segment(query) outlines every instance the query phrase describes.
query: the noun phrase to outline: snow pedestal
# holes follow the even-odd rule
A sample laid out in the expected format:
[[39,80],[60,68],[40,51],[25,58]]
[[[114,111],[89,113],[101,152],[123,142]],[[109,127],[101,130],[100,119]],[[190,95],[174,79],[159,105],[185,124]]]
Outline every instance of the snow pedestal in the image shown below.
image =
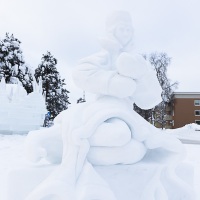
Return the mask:
[[[181,186],[179,183],[180,181],[186,185],[192,188],[193,186],[194,171],[192,166],[188,163],[181,162],[176,165],[175,169],[175,173],[173,176],[165,169],[171,166],[173,160],[173,156],[166,156],[165,152],[157,154],[159,152],[156,150],[151,152],[149,152],[141,162],[135,164],[129,165],[95,166],[96,171],[105,179],[116,196],[117,200],[139,200],[149,200],[155,199],[157,200],[156,196],[161,186],[165,187],[169,200],[178,200],[182,194],[182,199],[188,199],[180,188]],[[40,183],[44,180],[56,169],[57,165],[53,165],[33,166],[29,165],[21,168],[10,170],[7,174],[6,182],[5,187],[5,195],[4,200],[25,200],[27,195]]]

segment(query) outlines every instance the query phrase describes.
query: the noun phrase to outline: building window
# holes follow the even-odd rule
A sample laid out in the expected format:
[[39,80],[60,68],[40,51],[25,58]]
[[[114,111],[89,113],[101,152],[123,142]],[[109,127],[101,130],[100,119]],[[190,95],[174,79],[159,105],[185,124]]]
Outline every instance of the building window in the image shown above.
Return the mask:
[[200,110],[195,110],[195,116],[200,116]]
[[200,106],[200,100],[194,100],[194,105],[196,106]]
[[[174,120],[170,121],[170,123],[173,127],[174,125]],[[197,121],[198,121],[198,120],[197,119]]]
[[200,125],[200,120],[195,120],[195,123],[199,125]]

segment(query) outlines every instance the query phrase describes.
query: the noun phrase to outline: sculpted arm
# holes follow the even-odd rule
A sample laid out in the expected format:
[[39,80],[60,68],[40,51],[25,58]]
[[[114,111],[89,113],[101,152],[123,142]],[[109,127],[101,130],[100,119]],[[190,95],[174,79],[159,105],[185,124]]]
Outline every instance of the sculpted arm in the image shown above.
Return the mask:
[[117,71],[121,74],[125,76],[129,77],[135,80],[136,82],[136,89],[134,93],[131,98],[133,102],[135,102],[140,108],[145,109],[150,109],[154,107],[159,104],[162,100],[161,96],[162,90],[156,74],[156,72],[144,58],[140,55],[134,54],[136,55],[131,55],[127,53],[122,53],[119,57],[116,64],[117,66]]
[[[101,62],[97,63],[89,61],[86,62],[83,62],[79,64],[76,68],[73,73],[73,78],[76,85],[82,89],[86,91],[94,93],[99,94],[114,96],[120,98],[124,98],[132,95],[134,92],[136,88],[136,83],[132,78],[121,75],[116,71],[110,70],[108,70],[103,67],[102,68]],[[93,59],[96,61],[99,59]]]

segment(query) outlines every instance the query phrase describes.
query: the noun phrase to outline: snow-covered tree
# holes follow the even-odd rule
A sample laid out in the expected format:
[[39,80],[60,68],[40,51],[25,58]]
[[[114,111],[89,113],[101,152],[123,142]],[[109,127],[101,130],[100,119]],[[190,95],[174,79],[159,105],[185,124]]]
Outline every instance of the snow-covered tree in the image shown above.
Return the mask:
[[64,79],[61,79],[61,77],[56,67],[57,63],[57,60],[52,56],[50,52],[46,52],[48,53],[44,54],[38,67],[35,71],[35,77],[37,81],[38,82],[41,76],[42,80],[42,84],[43,92],[46,96],[46,100],[47,110],[50,111],[50,120],[52,120],[62,111],[68,108],[69,101],[68,100],[68,94],[69,92],[64,88],[65,82],[64,84]]
[[14,83],[19,80],[22,84],[28,93],[32,92],[33,88],[32,89],[32,84],[33,78],[31,73],[30,72],[30,68],[26,65],[24,60],[22,51],[20,47],[21,42],[16,38],[15,38],[13,34],[6,33],[5,38],[0,41],[0,78],[5,76],[6,83]]
[[[25,64],[26,65],[21,66],[20,70],[22,71],[23,69],[23,75],[22,73],[18,75],[19,78],[19,79],[22,83],[22,84],[26,90],[28,92],[26,93],[31,93],[33,90],[33,86],[32,82],[33,84],[34,71],[31,67]],[[19,77],[20,76],[21,74],[21,77]]]

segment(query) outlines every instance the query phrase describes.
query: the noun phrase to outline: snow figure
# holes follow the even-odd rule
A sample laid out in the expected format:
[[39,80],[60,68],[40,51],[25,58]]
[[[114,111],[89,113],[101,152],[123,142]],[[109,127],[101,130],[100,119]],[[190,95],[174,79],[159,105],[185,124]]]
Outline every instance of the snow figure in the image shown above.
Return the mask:
[[[177,153],[183,155],[184,150],[180,141],[163,133],[146,121],[133,110],[132,106],[134,102],[143,109],[149,109],[158,104],[161,100],[161,88],[158,82],[155,72],[142,56],[132,52],[133,40],[133,30],[132,21],[129,13],[122,11],[115,11],[107,20],[106,26],[107,30],[107,37],[101,40],[102,47],[102,51],[89,57],[82,59],[76,68],[73,73],[74,80],[77,85],[84,90],[94,93],[98,96],[95,101],[88,103],[78,104],[59,114],[55,119],[53,127],[44,130],[31,132],[27,138],[27,152],[30,152],[32,160],[38,161],[41,157],[45,157],[52,163],[60,161],[61,148],[53,148],[47,143],[54,141],[58,144],[63,145],[62,158],[61,164],[57,167],[55,171],[28,195],[26,200],[45,200],[49,199],[70,200],[117,200],[116,195],[105,180],[97,173],[94,166],[99,165],[107,166],[119,164],[123,165],[136,163],[142,160],[149,150],[154,149],[160,149]],[[177,178],[177,183],[175,176],[172,176],[174,167],[165,168],[156,171],[155,179],[160,183],[156,185],[152,182],[150,189],[144,187],[144,193],[139,200],[160,200],[175,199],[168,195],[169,188],[164,188],[166,182],[161,183],[162,179],[166,180],[163,174],[167,174],[168,178],[175,182],[177,187],[177,191],[181,191],[185,199],[189,200],[193,199],[193,195],[190,189]],[[53,157],[47,156],[52,153]],[[180,197],[176,198],[177,199],[183,199]]]

